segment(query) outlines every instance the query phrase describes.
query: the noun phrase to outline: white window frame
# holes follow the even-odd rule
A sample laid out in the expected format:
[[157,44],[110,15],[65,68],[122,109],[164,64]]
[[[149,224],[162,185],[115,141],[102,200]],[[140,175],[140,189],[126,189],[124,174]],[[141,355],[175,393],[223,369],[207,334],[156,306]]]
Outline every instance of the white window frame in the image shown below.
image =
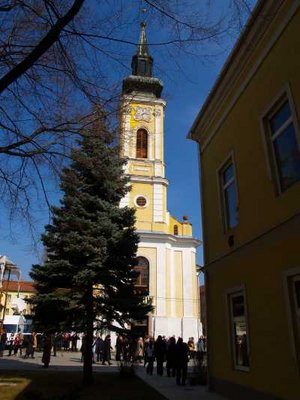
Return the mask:
[[[216,171],[217,175],[217,182],[218,186],[219,200],[221,220],[223,221],[223,225],[224,233],[234,230],[238,226],[239,222],[239,200],[237,184],[237,180],[236,165],[233,151],[229,153],[229,154]],[[229,227],[229,221],[226,204],[225,195],[225,190],[233,181],[235,185],[236,201],[237,225],[233,227]],[[223,173],[230,164],[232,164],[234,173],[234,177],[228,182],[224,185],[223,180]]]
[[[273,143],[274,141],[291,122],[293,123],[297,143],[299,152],[300,152],[300,130],[297,115],[292,96],[290,85],[286,84],[264,111],[260,118],[260,125],[265,153],[266,153],[267,167],[269,179],[274,181],[276,192],[279,195],[286,192],[289,188],[282,190],[278,171],[278,166]],[[272,135],[269,122],[274,115],[278,112],[285,101],[288,101],[291,112],[290,118]]]
[[[238,371],[249,372],[250,370],[250,339],[248,319],[248,310],[246,292],[245,285],[241,285],[241,286],[229,289],[226,292],[226,299],[228,320],[229,336],[228,334],[232,365],[233,369]],[[247,342],[248,354],[249,366],[241,366],[236,363],[236,349],[235,351],[236,340],[234,332],[234,319],[232,309],[232,298],[243,295],[244,299],[244,315],[246,327],[247,335]]]
[[300,375],[300,350],[297,349],[297,343],[300,339],[300,332],[296,332],[298,328],[300,330],[300,326],[297,328],[295,325],[295,318],[300,317],[300,308],[295,308],[296,304],[296,296],[295,291],[293,287],[293,282],[296,280],[300,280],[300,267],[295,267],[297,268],[290,269],[284,272],[283,275],[284,295],[286,303],[287,311],[288,322],[290,341],[289,339],[292,354],[298,374]]

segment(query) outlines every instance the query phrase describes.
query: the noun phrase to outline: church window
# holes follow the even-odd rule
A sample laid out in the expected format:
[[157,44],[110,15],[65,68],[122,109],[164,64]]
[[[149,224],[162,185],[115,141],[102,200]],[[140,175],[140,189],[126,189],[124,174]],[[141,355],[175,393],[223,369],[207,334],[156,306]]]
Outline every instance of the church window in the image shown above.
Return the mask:
[[135,286],[140,287],[142,287],[148,290],[149,286],[149,264],[148,260],[144,257],[137,257],[138,263],[139,264],[135,267],[135,271],[139,272],[139,276],[138,276],[136,281]]
[[178,225],[174,225],[174,235],[178,235]]
[[139,129],[137,132],[136,152],[136,157],[139,158],[147,158],[148,156],[148,134],[146,130],[144,129]]
[[136,199],[136,205],[139,207],[145,207],[147,204],[147,199],[143,196],[138,196]]

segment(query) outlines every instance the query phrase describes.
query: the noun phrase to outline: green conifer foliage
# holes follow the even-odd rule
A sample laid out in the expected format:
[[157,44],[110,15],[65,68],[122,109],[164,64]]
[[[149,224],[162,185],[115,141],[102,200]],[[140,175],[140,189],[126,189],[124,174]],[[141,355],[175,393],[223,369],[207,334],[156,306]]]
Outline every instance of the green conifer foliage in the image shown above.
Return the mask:
[[86,350],[84,357],[84,383],[92,382],[92,345],[95,323],[98,319],[103,327],[110,327],[115,321],[122,325],[133,320],[142,320],[151,309],[151,305],[147,304],[133,289],[137,274],[134,270],[138,240],[134,225],[135,221],[134,208],[119,208],[120,201],[128,190],[128,180],[123,174],[124,161],[120,158],[118,148],[112,144],[111,136],[103,125],[98,132],[90,131],[83,134],[78,147],[72,153],[72,164],[63,170],[61,181],[61,188],[64,194],[59,207],[52,207],[53,217],[52,224],[45,227],[45,232],[42,236],[42,240],[47,250],[47,259],[43,265],[33,265],[31,275],[35,282],[37,293],[33,301],[37,323],[45,329],[61,330],[66,329],[85,333]]

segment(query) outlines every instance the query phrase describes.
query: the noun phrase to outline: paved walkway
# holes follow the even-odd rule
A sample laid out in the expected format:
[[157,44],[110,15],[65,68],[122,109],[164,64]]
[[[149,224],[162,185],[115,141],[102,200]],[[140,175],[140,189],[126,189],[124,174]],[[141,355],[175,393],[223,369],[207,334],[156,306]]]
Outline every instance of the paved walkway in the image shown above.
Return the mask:
[[[151,376],[146,374],[146,369],[142,366],[137,366],[136,371],[137,376],[144,380],[148,384],[163,395],[169,400],[226,400],[225,398],[213,393],[207,391],[206,387],[198,385],[194,386],[177,386],[174,378],[162,377],[155,374]],[[41,369],[42,365],[41,359],[43,353],[37,352],[34,359],[25,359],[14,356],[9,357],[6,355],[0,358],[0,374],[2,370],[34,370]],[[81,356],[79,352],[58,352],[56,357],[51,356],[51,360],[49,370],[61,370],[65,371],[69,370],[82,370],[82,364],[80,360]],[[118,365],[113,361],[111,366],[106,365],[102,366],[99,362],[93,365],[94,371],[103,373],[108,372],[117,372]]]
[[206,387],[201,385],[189,386],[190,385],[182,386],[177,386],[176,383],[175,378],[170,378],[166,376],[159,376],[154,373],[152,376],[146,374],[145,368],[141,367],[137,367],[137,375],[147,383],[155,389],[162,394],[169,400],[225,400],[225,398],[211,392],[208,392]]

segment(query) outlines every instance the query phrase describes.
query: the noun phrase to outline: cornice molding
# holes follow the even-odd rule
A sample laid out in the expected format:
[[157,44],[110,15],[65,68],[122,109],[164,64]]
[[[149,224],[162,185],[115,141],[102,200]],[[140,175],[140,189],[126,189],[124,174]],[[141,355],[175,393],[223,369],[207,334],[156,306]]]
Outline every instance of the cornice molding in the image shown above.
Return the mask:
[[[204,104],[197,116],[189,132],[188,137],[200,143],[200,137],[208,129],[214,116],[224,102],[225,97],[230,93],[231,88],[247,66],[249,60],[257,50],[257,47],[276,17],[279,9],[286,0],[271,0],[263,1],[261,0],[257,5],[250,19],[223,67],[220,74]],[[201,150],[202,152],[212,139],[238,99],[245,89],[273,46],[276,42],[299,7],[300,1],[295,0],[286,16],[263,50],[261,51],[257,61],[248,73],[246,78],[236,91],[234,97],[229,103],[226,109],[217,122],[212,132],[207,138],[203,137],[203,143],[201,143]]]
[[123,95],[121,98],[121,102],[124,103],[129,104],[133,102],[135,102],[145,104],[150,106],[153,105],[159,105],[165,107],[166,107],[166,102],[164,99],[160,98],[151,97],[140,94],[133,94],[131,95]]
[[165,178],[159,177],[150,177],[138,175],[131,175],[129,176],[130,182],[141,183],[150,183],[152,184],[159,183],[164,185],[167,186],[169,185],[169,181]]
[[162,232],[142,231],[136,230],[138,231],[136,231],[140,238],[141,243],[142,242],[161,243],[161,244],[166,243],[170,244],[173,246],[184,246],[195,247],[195,248],[203,244],[200,240],[190,236],[184,236],[168,234]]

